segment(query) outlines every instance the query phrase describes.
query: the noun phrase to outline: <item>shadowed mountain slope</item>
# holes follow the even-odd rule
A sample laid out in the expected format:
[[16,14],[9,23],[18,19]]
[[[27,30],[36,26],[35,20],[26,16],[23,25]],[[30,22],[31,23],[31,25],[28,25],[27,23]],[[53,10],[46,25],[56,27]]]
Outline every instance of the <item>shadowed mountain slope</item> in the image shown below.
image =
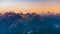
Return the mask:
[[4,14],[0,14],[0,34],[60,34],[60,15],[59,14],[53,15],[51,14],[47,15],[43,15],[43,16],[39,14],[34,13],[30,14],[31,13],[23,14],[10,12],[8,12]]

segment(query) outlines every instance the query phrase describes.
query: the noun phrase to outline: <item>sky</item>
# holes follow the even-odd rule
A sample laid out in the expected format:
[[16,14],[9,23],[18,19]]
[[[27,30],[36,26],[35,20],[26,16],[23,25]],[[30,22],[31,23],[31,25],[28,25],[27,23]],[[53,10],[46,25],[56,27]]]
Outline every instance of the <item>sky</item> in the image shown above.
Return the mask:
[[46,13],[48,11],[58,13],[60,13],[60,0],[0,0],[0,12],[1,12],[14,11],[18,13],[19,12],[26,12],[24,13],[29,12],[32,13],[30,12],[42,13]]

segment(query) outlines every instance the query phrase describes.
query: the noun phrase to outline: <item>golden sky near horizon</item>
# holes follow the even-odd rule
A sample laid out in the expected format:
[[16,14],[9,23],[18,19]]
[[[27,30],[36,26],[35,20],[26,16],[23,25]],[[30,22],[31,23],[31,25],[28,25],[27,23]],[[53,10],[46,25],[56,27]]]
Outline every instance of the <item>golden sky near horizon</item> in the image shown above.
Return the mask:
[[21,0],[23,1],[19,0],[1,0],[0,3],[0,12],[5,12],[10,11],[21,12],[19,11],[24,12],[34,12],[38,13],[43,12],[41,13],[45,12],[44,13],[48,11],[58,13],[60,13],[60,1],[58,0]]

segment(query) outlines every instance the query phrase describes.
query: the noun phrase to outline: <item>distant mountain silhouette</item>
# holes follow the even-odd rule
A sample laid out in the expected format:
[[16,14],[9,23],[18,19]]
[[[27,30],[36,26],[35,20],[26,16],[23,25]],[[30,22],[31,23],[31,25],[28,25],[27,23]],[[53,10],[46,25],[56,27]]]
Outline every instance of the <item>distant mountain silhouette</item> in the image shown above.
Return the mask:
[[[54,14],[44,15],[42,17],[42,15],[34,13],[30,14],[32,13],[27,13],[25,14],[21,13],[7,12],[3,14],[0,14],[0,34],[60,34],[60,14],[52,15]],[[49,12],[48,11],[48,13],[49,13]]]

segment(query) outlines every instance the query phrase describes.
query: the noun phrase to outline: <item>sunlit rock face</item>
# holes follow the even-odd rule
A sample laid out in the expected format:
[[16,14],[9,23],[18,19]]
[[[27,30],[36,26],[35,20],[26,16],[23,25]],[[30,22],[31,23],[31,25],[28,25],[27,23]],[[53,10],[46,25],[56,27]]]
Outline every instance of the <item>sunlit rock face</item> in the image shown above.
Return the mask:
[[0,34],[47,34],[45,33],[50,34],[60,34],[60,18],[59,20],[60,15],[56,14],[57,15],[50,15],[52,14],[47,15],[43,15],[43,16],[39,14],[34,13],[30,14],[30,13],[25,14],[21,13],[8,12],[4,14],[0,14]]

